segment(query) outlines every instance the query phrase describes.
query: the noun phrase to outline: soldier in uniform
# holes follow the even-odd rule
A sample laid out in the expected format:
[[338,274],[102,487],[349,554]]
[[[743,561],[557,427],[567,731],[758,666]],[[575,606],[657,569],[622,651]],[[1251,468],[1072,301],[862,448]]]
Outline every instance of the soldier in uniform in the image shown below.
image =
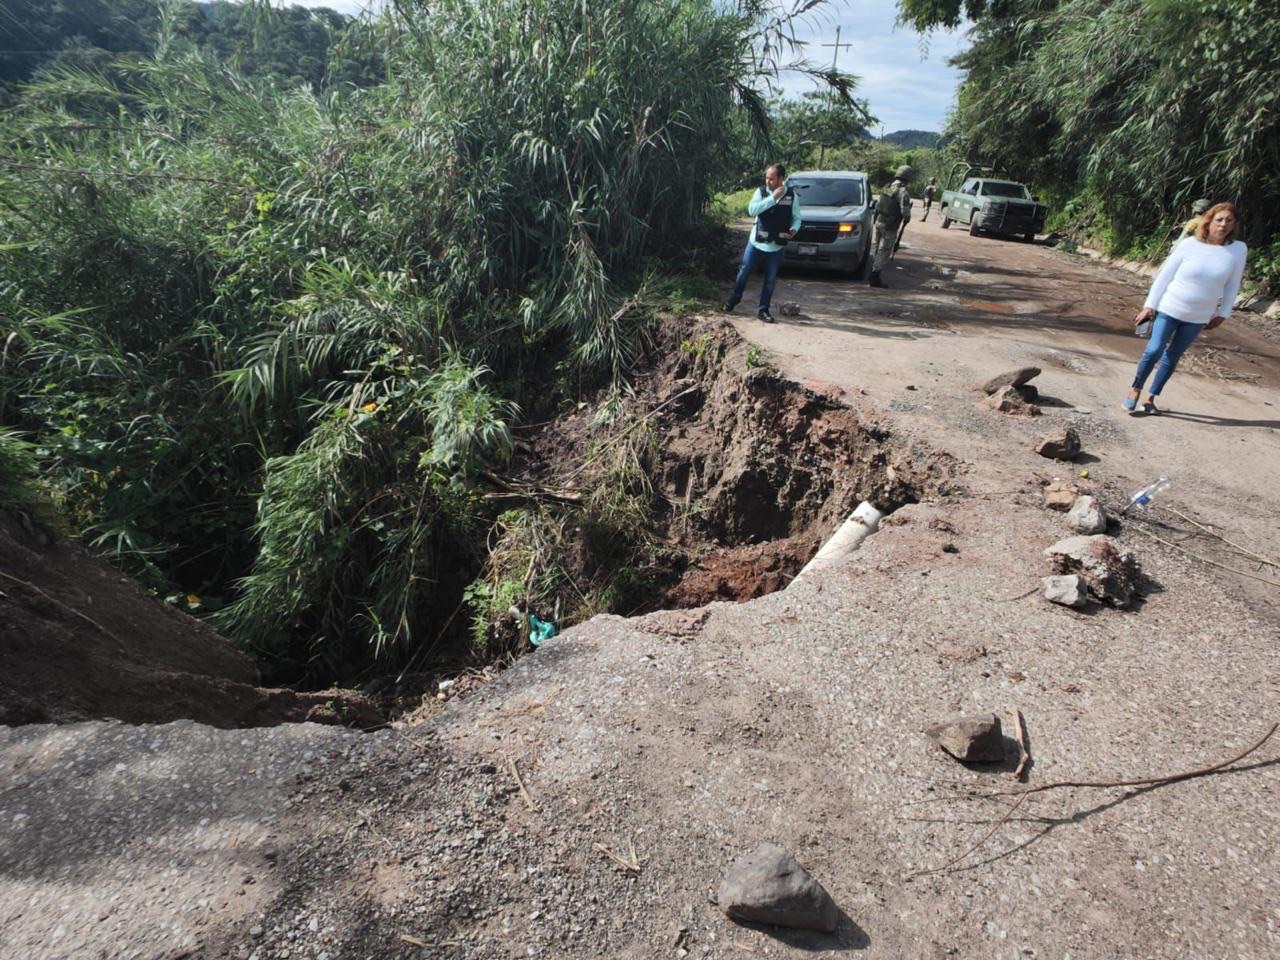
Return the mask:
[[1192,205],[1192,218],[1187,221],[1179,238],[1195,234],[1200,224],[1202,217],[1212,204],[1210,200],[1206,198],[1202,198],[1196,200]]
[[933,203],[937,198],[938,194],[938,190],[936,178],[931,177],[924,191],[924,211],[922,217],[922,222],[926,222]]
[[869,283],[872,287],[885,287],[882,277],[882,271],[891,258],[898,242],[901,229],[910,220],[911,200],[908,185],[913,175],[912,167],[904,165],[897,170],[893,181],[880,195],[877,207],[875,224],[878,238]]

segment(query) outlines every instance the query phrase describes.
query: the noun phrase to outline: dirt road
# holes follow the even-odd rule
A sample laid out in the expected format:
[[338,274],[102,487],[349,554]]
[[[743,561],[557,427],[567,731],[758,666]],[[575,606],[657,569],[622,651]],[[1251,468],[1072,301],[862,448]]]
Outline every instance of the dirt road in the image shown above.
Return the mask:
[[[969,769],[945,757],[920,731],[951,713],[1022,711],[1031,743],[1030,785],[1143,778],[1192,770],[1234,756],[1280,718],[1276,571],[1165,510],[1113,531],[1141,563],[1145,596],[1130,609],[1068,610],[1037,597],[1046,547],[1067,534],[1062,515],[1043,508],[1038,477],[1089,475],[1111,499],[1163,472],[1175,480],[1163,502],[1254,552],[1277,556],[1277,344],[1240,321],[1206,337],[1171,383],[1161,418],[1129,418],[1119,407],[1140,345],[1125,329],[1143,294],[1138,280],[1052,250],[914,225],[883,290],[825,278],[783,276],[777,299],[800,301],[804,315],[772,325],[735,321],[788,374],[839,394],[896,459],[960,459],[955,486],[904,506],[847,561],[757,600],[632,618],[598,617],[556,636],[489,685],[422,725],[366,735],[308,725],[226,732],[185,722],[150,728],[98,723],[0,728],[0,957],[288,960],[698,957],[1037,958],[1272,958],[1280,952],[1280,745],[1272,741],[1233,771],[1159,787],[1072,788],[1035,794],[1018,809],[964,794],[1013,788],[1012,763]],[[727,866],[764,840],[787,846],[831,893],[843,913],[835,935],[734,925],[710,901]],[[973,388],[993,374],[1028,362],[1042,367],[1043,417],[1001,415],[983,406]],[[1076,464],[1046,462],[1030,449],[1035,435],[1068,423],[1080,430],[1087,454]],[[749,384],[746,343],[725,359]]]
[[[1163,474],[1174,478],[1177,501],[1277,552],[1280,545],[1279,505],[1273,482],[1280,460],[1280,326],[1240,311],[1219,330],[1203,334],[1188,352],[1162,396],[1164,412],[1156,418],[1128,414],[1120,405],[1145,342],[1132,336],[1131,319],[1141,305],[1150,282],[1131,273],[1049,247],[990,237],[970,237],[962,224],[943,231],[936,216],[928,222],[910,224],[901,249],[885,277],[891,288],[884,290],[814,272],[784,272],[775,295],[776,327],[762,324],[749,315],[757,289],[749,288],[736,323],[745,337],[770,350],[781,370],[803,380],[826,381],[898,415],[897,421],[965,460],[1003,459],[1053,422],[1069,421],[1082,435],[1092,477],[1134,489]],[[1004,370],[1028,364],[1044,368],[1037,381],[1047,417],[1031,420],[975,413],[973,386]],[[783,318],[776,307],[781,301],[799,302],[803,315]]]

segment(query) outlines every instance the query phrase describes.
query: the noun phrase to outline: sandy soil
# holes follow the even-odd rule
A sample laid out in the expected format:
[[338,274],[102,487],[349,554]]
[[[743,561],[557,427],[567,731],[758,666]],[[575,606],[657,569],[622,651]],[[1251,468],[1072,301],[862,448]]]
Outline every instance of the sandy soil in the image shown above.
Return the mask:
[[[1165,509],[1114,529],[1142,564],[1146,596],[1131,609],[1066,610],[1029,593],[1048,570],[1041,551],[1067,533],[1061,515],[1041,507],[1040,479],[1085,471],[1107,503],[1161,472],[1175,480],[1163,503],[1257,553],[1280,554],[1269,468],[1278,462],[1276,341],[1242,321],[1209,336],[1170,384],[1162,418],[1129,418],[1118,407],[1140,345],[1125,332],[1143,292],[1133,278],[1051,250],[914,224],[884,292],[843,281],[784,275],[776,300],[798,300],[804,315],[770,326],[738,319],[742,335],[768,349],[782,372],[835,393],[922,459],[944,449],[963,463],[960,488],[902,508],[848,561],[758,600],[624,619],[604,616],[570,630],[428,723],[365,735],[311,725],[233,732],[184,723],[149,728],[97,723],[0,729],[0,957],[400,958],[857,956],[892,958],[1266,958],[1280,951],[1280,743],[1272,741],[1231,772],[1160,787],[1071,788],[1037,794],[1017,808],[956,794],[1013,787],[1010,762],[994,770],[960,767],[927,742],[921,729],[954,712],[1022,710],[1031,746],[1030,784],[1139,778],[1193,769],[1237,754],[1280,718],[1276,588],[1205,561],[1275,580],[1277,575]],[[729,923],[708,899],[736,856],[768,839],[790,848],[833,895],[844,916],[833,937]],[[973,385],[1026,362],[1043,366],[1044,416],[1028,420],[984,409]],[[1087,453],[1078,464],[1052,464],[1031,452],[1034,436],[1067,423],[1079,429]]]

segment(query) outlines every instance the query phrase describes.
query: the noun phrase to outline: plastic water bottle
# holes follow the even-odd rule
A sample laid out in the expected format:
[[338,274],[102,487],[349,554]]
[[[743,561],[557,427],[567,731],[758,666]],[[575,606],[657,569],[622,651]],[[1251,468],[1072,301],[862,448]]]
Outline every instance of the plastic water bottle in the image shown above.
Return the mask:
[[1146,507],[1153,497],[1167,489],[1171,484],[1170,478],[1162,475],[1154,482],[1142,488],[1134,493],[1125,507],[1121,512],[1122,515],[1127,513],[1132,507]]

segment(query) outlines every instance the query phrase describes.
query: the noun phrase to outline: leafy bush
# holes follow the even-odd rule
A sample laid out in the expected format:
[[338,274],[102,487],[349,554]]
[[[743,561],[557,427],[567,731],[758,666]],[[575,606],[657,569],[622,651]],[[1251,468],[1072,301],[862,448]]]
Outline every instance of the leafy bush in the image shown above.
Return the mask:
[[5,317],[4,422],[35,436],[40,470],[87,538],[164,593],[226,600],[215,622],[291,676],[331,679],[381,659],[421,657],[447,642],[459,596],[483,567],[483,477],[508,456],[517,404],[545,405],[587,380],[622,380],[645,344],[656,306],[689,304],[708,289],[652,276],[651,265],[679,260],[702,219],[736,116],[760,118],[759,77],[777,74],[794,20],[763,0],[680,0],[592,5],[573,0],[399,0],[378,20],[347,25],[333,56],[372,50],[386,70],[382,83],[321,89],[244,75],[186,37],[171,5],[162,8],[153,56],[122,56],[105,68],[63,65],[34,82],[0,121],[0,316]]

